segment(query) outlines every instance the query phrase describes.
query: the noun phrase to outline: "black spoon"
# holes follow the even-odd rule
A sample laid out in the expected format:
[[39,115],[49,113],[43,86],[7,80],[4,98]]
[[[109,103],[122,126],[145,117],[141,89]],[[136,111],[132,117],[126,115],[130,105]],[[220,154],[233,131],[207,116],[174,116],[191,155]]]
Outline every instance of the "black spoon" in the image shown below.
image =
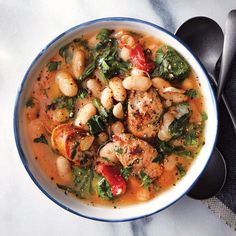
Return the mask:
[[223,49],[221,64],[221,68],[218,83],[217,99],[220,100],[221,95],[227,80],[232,62],[234,58],[236,50],[236,26],[235,28],[236,22],[236,10],[232,10],[228,15],[225,26],[225,35]]
[[[220,27],[217,23],[210,19],[206,17],[196,17],[187,21],[183,24],[180,27],[176,32],[176,35],[182,39],[195,53],[201,61],[209,73],[212,79],[214,77],[216,64],[220,57],[222,52],[224,35]],[[187,195],[195,199],[206,199],[214,196],[221,190],[224,185],[226,178],[227,169],[226,168],[226,164],[222,155],[217,148],[214,148],[212,155],[208,164],[205,170],[196,183]],[[217,85],[217,83],[214,79],[215,85]]]

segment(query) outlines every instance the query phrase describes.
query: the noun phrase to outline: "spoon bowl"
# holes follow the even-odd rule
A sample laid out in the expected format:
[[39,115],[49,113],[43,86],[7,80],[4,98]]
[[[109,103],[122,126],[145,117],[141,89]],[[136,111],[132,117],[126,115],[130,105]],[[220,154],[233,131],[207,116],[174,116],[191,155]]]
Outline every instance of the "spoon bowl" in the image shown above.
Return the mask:
[[207,70],[211,75],[214,75],[215,67],[216,63],[220,57],[222,52],[224,37],[223,31],[217,23],[213,20],[209,18],[205,17],[195,17],[190,19],[181,25],[177,30],[175,34],[180,38],[188,45],[189,45],[196,55],[201,61]]
[[[218,86],[214,77],[216,64],[220,57],[222,53],[224,38],[223,31],[217,23],[211,19],[206,17],[196,17],[190,19],[181,25],[176,31],[176,35],[184,41],[194,52],[203,64],[207,70],[209,74],[209,78],[213,78],[214,85]],[[221,190],[224,185],[226,179],[226,175],[227,171],[226,164],[222,155],[216,147],[213,152],[210,160],[205,170],[197,182],[190,191],[187,195],[192,198],[197,199],[206,199],[214,196]]]

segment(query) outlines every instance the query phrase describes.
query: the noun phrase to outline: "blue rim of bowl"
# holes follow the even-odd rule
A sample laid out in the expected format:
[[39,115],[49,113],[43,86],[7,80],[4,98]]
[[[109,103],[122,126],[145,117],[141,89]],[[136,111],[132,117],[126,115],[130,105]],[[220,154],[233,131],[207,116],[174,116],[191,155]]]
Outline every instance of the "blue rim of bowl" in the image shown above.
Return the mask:
[[90,216],[84,215],[64,205],[57,200],[47,192],[43,188],[33,175],[29,167],[21,145],[18,126],[19,126],[18,119],[19,112],[18,109],[21,95],[29,74],[32,68],[37,61],[42,57],[49,47],[53,45],[57,40],[79,28],[89,26],[96,23],[103,22],[108,22],[112,21],[117,22],[121,22],[125,21],[144,24],[150,26],[163,32],[167,34],[176,40],[186,48],[192,55],[196,61],[197,61],[206,77],[209,78],[208,74],[206,70],[203,66],[199,59],[195,56],[192,50],[180,39],[175,35],[171,33],[163,28],[157,25],[140,19],[127,17],[108,17],[106,18],[101,18],[89,21],[83,23],[73,27],[64,32],[52,40],[36,57],[31,64],[26,73],[22,81],[16,97],[14,109],[13,123],[14,129],[14,135],[17,148],[22,162],[25,168],[32,180],[36,185],[48,198],[61,207],[66,210],[74,214],[88,219],[105,222],[121,222],[130,221],[153,215],[167,208],[172,205],[184,196],[194,185],[205,169],[209,162],[212,153],[215,146],[218,129],[218,108],[216,104],[215,94],[212,89],[211,85],[207,79],[207,83],[211,93],[212,102],[214,106],[216,113],[217,122],[216,127],[216,134],[214,142],[207,161],[205,166],[202,171],[196,179],[185,192],[169,204],[158,210],[147,214],[131,218],[127,218],[115,220],[113,220],[102,218],[103,219]]

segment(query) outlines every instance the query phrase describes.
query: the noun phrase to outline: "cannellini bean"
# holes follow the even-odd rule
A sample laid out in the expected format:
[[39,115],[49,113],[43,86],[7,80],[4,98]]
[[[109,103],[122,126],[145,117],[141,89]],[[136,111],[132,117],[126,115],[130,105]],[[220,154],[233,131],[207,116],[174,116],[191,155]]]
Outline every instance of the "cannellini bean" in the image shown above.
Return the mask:
[[164,114],[163,119],[163,120],[162,124],[158,133],[158,138],[163,141],[167,141],[171,139],[171,136],[169,132],[169,125],[174,121],[175,117],[172,113],[173,112],[168,111],[168,112]]
[[122,83],[122,79],[119,78],[119,77],[115,77],[111,79],[109,83],[109,87],[111,88],[113,96],[116,101],[120,101],[121,102],[125,100],[127,95],[126,91]]
[[171,84],[167,81],[163,79],[160,77],[156,77],[152,79],[152,83],[155,88],[159,90],[159,89],[168,88],[166,87],[171,87]]
[[73,181],[72,180],[72,174],[71,170],[70,163],[67,159],[62,156],[58,156],[60,157],[57,157],[56,162],[57,170],[60,177],[67,182]]
[[176,165],[177,160],[177,156],[173,154],[172,154],[168,156],[167,156],[164,161],[164,166],[165,170],[170,171],[174,170],[174,169]]
[[113,100],[112,95],[113,97],[112,90],[109,88],[107,87],[102,91],[101,96],[101,103],[105,108],[105,109],[109,110],[113,105]]
[[76,119],[75,118],[74,124],[77,126],[86,125],[87,121],[93,116],[96,115],[97,110],[96,109],[94,105],[90,103],[87,104],[81,108],[77,114]]
[[121,39],[121,42],[123,45],[131,48],[135,46],[136,43],[134,37],[133,37],[130,35],[126,35],[128,34],[121,36],[120,41]]
[[124,88],[125,88],[129,90],[146,91],[152,86],[152,82],[151,81],[148,77],[136,75],[137,76],[131,76],[127,77],[123,80],[123,84]]
[[168,87],[158,90],[159,93],[164,99],[169,100],[172,102],[178,103],[183,102],[188,100],[188,97],[184,94],[185,92],[185,90],[174,88],[176,87]]
[[81,151],[85,151],[89,149],[91,146],[95,138],[93,135],[88,135],[90,136],[87,136],[81,139],[80,142],[79,146]]
[[119,161],[116,155],[116,153],[114,149],[115,149],[115,144],[113,142],[109,142],[111,143],[107,143],[104,147],[102,147],[99,153],[99,156],[103,157],[107,159],[112,162],[117,162]]
[[102,132],[98,134],[97,140],[99,144],[101,144],[105,143],[108,139],[108,134],[104,132]]
[[146,201],[150,199],[151,195],[148,189],[144,188],[140,188],[136,193],[136,198],[140,201]]
[[132,67],[131,73],[130,71],[131,75],[135,75],[144,76],[145,75],[145,71],[139,69],[134,67],[133,69]]
[[73,73],[76,78],[79,78],[82,73],[83,73],[85,66],[85,55],[83,51],[78,49],[77,48],[74,52],[72,60],[72,69]]
[[125,132],[125,129],[123,123],[121,121],[117,121],[111,125],[111,130],[113,134],[117,134],[118,135]]
[[78,87],[76,83],[69,72],[65,71],[61,71],[57,72],[55,79],[58,84],[59,88],[64,95],[67,96],[71,97],[76,95],[78,91]]
[[130,49],[129,49],[125,47],[121,48],[119,51],[119,55],[122,60],[127,61],[130,59]]
[[101,84],[95,79],[89,79],[87,82],[87,88],[91,91],[93,96],[99,98],[101,97],[101,93],[102,89]]
[[60,122],[64,122],[69,119],[69,111],[67,109],[63,108],[59,109],[57,109],[53,111],[53,113],[52,117],[53,121]]
[[123,119],[124,115],[122,102],[121,104],[120,102],[116,104],[113,108],[113,114],[116,118],[121,119]]

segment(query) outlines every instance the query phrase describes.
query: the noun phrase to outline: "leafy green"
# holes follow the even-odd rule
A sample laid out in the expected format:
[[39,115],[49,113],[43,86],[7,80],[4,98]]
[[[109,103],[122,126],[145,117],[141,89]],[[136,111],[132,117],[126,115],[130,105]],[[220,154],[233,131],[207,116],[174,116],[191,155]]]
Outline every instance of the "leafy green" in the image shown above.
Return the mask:
[[101,132],[105,130],[106,126],[104,119],[100,116],[99,115],[95,115],[91,117],[87,122],[87,124],[89,128],[91,134],[96,134]]
[[153,180],[142,170],[140,173],[140,178],[142,182],[142,184],[145,188],[149,188],[150,186],[153,182]]
[[127,181],[132,171],[132,168],[122,168],[121,170],[121,174],[123,178]]
[[105,109],[102,105],[100,101],[98,100],[100,99],[94,98],[92,102],[95,107],[96,107],[99,112],[99,114],[105,118],[109,117],[108,116],[108,114]]
[[88,91],[86,89],[82,88],[83,89],[80,89],[78,93],[78,97],[82,99],[86,98],[88,94]]
[[163,161],[165,157],[166,156],[171,155],[169,154],[175,153],[175,154],[189,158],[192,158],[192,152],[188,150],[181,146],[174,146],[169,143],[170,142],[166,142],[158,140],[157,143],[156,148],[158,152],[158,156],[152,161],[158,163],[159,163]]
[[116,145],[115,144],[114,151],[119,154],[123,154],[123,149],[120,147]]
[[91,193],[92,189],[93,171],[94,170],[82,168],[77,166],[72,166],[72,171],[74,179],[75,186],[78,194],[80,197],[85,198]]
[[52,100],[51,104],[48,107],[48,109],[52,109],[53,110],[59,108],[59,109],[62,108],[66,108],[69,112],[73,114],[74,112],[75,103],[77,98],[77,96],[71,97],[63,96],[59,96],[61,97],[58,97]]
[[79,78],[76,78],[80,81],[82,81],[89,77],[91,75],[92,75],[96,68],[96,59],[97,58],[93,59],[91,63],[89,64],[88,65],[85,69],[82,74]]
[[84,40],[81,36],[81,38],[77,38],[73,40],[74,43],[80,46],[82,46],[87,50],[89,50],[88,42],[85,38]]
[[186,170],[185,169],[181,163],[177,163],[176,166],[178,173],[182,178],[186,173]]
[[202,121],[206,121],[208,118],[208,116],[206,112],[203,112],[201,113]]
[[198,144],[198,140],[197,135],[195,131],[190,131],[192,132],[187,133],[184,138],[184,145],[187,146],[196,146]]
[[111,193],[111,188],[109,184],[105,178],[101,178],[98,182],[97,187],[97,193],[99,197],[109,200],[112,200],[113,198],[112,191]]
[[182,115],[181,117],[177,119],[177,117],[169,126],[169,132],[173,138],[175,138],[179,137],[185,132],[187,124],[188,124],[189,118],[189,113]]
[[197,98],[198,96],[198,92],[194,89],[190,89],[188,90],[184,93],[184,94],[193,99],[193,98]]
[[42,133],[41,136],[34,139],[33,142],[37,143],[41,143],[48,144],[48,142],[46,138]]
[[105,29],[101,29],[101,31],[97,34],[96,39],[102,41],[104,41],[108,39],[109,37],[113,32],[113,30],[107,29],[103,28]]
[[156,67],[154,71],[152,76],[160,76],[167,80],[171,81],[176,80],[182,80],[186,78],[190,72],[190,67],[186,60],[176,51],[172,48],[168,46],[163,46],[157,50],[156,55]]
[[26,107],[34,107],[35,104],[32,98],[29,98],[26,103]]
[[52,72],[50,71],[56,71],[58,67],[58,65],[61,63],[57,61],[52,61],[48,63],[48,71]]
[[70,51],[70,47],[71,43],[68,44],[64,46],[59,49],[59,55],[64,58],[65,62],[68,63],[70,62],[73,56],[73,54],[71,50]]
[[80,196],[80,192],[79,192],[75,189],[71,187],[65,185],[57,184],[57,187],[67,192],[72,193],[78,196]]

